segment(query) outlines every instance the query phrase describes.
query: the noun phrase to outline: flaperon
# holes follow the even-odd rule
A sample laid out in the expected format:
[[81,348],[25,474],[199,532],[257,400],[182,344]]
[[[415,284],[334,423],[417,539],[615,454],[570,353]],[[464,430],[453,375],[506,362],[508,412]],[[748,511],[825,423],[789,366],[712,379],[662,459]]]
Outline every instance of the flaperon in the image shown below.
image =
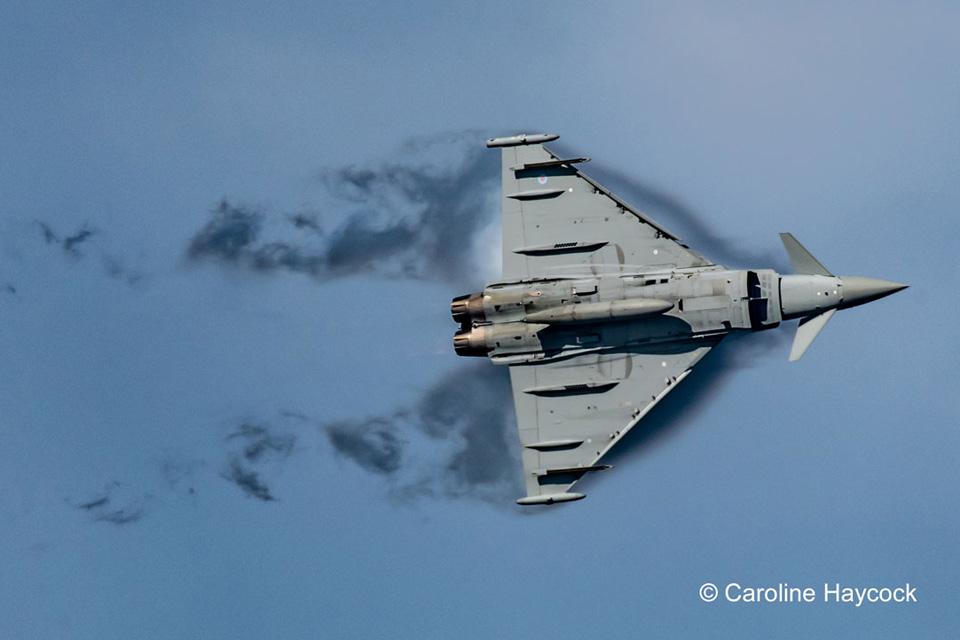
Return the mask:
[[458,355],[488,357],[492,362],[509,366],[517,417],[527,493],[518,504],[551,504],[584,498],[570,489],[585,473],[610,468],[600,463],[604,455],[692,370],[693,366],[730,332],[772,329],[785,320],[800,319],[789,360],[798,360],[837,310],[863,304],[906,288],[904,284],[869,278],[834,275],[787,232],[780,235],[796,273],[785,276],[770,269],[728,270],[681,243],[677,237],[575,168],[589,158],[560,158],[542,145],[559,137],[541,133],[490,139],[486,146],[502,148],[502,281],[452,301],[453,319],[461,325],[453,341]]

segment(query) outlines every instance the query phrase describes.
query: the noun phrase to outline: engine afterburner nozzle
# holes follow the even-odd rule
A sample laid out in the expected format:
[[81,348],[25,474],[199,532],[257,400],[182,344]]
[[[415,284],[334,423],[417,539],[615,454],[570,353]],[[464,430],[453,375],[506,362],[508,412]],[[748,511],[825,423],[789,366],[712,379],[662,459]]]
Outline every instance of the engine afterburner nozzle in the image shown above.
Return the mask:
[[474,322],[483,322],[485,319],[485,311],[483,305],[483,297],[482,293],[474,293],[456,297],[451,302],[451,314],[454,321],[466,327],[470,326]]
[[480,326],[469,330],[460,331],[454,336],[453,343],[456,354],[460,356],[485,356],[491,350],[487,345],[487,327]]

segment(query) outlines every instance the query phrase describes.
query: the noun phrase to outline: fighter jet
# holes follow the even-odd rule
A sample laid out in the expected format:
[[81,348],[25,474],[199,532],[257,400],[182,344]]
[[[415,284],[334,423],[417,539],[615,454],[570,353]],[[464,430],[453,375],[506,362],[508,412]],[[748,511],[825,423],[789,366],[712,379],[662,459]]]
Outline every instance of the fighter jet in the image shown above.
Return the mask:
[[492,363],[509,367],[527,495],[516,500],[520,505],[547,505],[583,499],[584,495],[571,489],[586,474],[611,468],[600,461],[726,336],[734,332],[771,330],[784,321],[800,319],[788,359],[798,361],[837,310],[861,305],[904,289],[907,285],[866,277],[835,275],[788,233],[780,234],[795,273],[781,274],[769,268],[730,270],[683,244],[675,235],[577,169],[590,158],[557,156],[543,145],[560,137],[552,134],[524,134],[487,140],[487,147],[502,149],[502,279],[482,291],[453,298],[450,312],[460,327],[453,340],[458,355],[487,357]]

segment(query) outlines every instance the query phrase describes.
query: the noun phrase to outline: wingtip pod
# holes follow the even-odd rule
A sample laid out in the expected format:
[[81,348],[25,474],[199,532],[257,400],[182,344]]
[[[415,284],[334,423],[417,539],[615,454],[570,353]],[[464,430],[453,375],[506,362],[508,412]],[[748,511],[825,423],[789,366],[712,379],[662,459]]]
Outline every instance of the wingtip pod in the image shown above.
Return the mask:
[[536,496],[529,496],[517,499],[516,503],[523,506],[536,505],[549,505],[557,503],[576,501],[584,498],[586,494],[567,492],[569,493],[548,494]]
[[486,146],[490,148],[499,147],[506,147],[550,142],[559,139],[559,134],[519,134],[517,135],[487,139]]

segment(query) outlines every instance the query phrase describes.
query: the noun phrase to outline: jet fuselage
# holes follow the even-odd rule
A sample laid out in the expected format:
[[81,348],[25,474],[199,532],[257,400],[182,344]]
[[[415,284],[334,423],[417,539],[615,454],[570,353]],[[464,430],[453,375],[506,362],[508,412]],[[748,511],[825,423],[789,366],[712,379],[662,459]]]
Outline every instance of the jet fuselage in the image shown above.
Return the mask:
[[453,342],[458,355],[490,357],[492,361],[504,364],[562,358],[586,352],[619,348],[630,349],[698,338],[716,338],[735,330],[764,330],[777,327],[782,320],[816,316],[831,309],[850,307],[882,297],[903,287],[895,283],[853,276],[782,275],[770,269],[730,270],[719,268],[696,268],[648,273],[606,274],[584,277],[563,277],[491,284],[482,291],[453,299],[450,312],[461,327]]

